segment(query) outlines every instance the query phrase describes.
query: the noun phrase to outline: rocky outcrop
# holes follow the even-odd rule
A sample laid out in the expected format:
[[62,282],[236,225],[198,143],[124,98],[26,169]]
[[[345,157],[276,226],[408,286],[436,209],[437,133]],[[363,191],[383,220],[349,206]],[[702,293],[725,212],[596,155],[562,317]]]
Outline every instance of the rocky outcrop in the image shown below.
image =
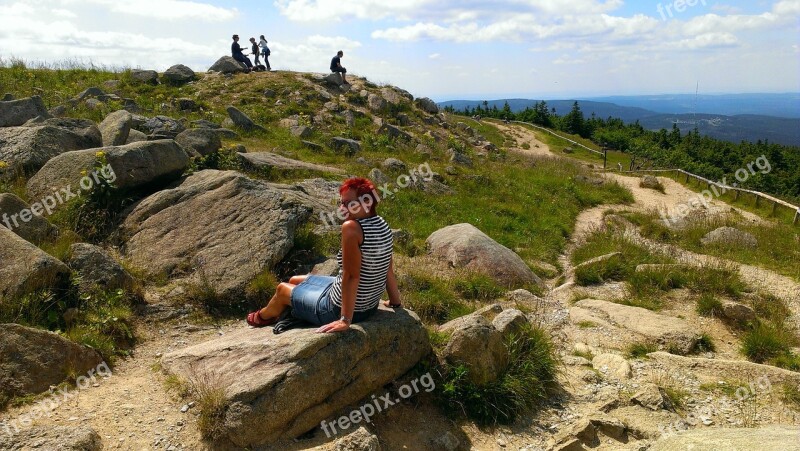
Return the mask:
[[615,354],[606,353],[595,356],[591,362],[594,369],[605,375],[621,380],[626,380],[630,378],[632,374],[630,365],[625,358]]
[[0,449],[15,451],[38,449],[51,451],[101,451],[104,447],[100,436],[95,430],[87,426],[58,426],[49,425],[43,426],[20,427],[18,432],[12,427],[12,434],[0,433]]
[[506,286],[516,286],[534,283],[541,284],[541,280],[536,276],[519,256],[506,247],[498,243],[469,223],[463,223],[445,227],[431,234],[426,240],[430,254],[448,263],[450,267],[466,269],[486,274],[492,277],[498,282]]
[[694,348],[698,335],[695,329],[683,320],[679,318],[664,316],[643,308],[623,305],[606,301],[590,299],[585,299],[577,302],[570,312],[571,317],[581,313],[588,313],[581,319],[591,321],[595,319],[603,323],[609,323],[615,326],[637,334],[647,341],[655,342],[663,349],[669,349],[675,352],[688,353]]
[[2,193],[0,196],[0,226],[6,227],[24,239],[32,243],[38,244],[55,237],[58,231],[56,227],[50,224],[42,215],[46,213],[41,204],[40,204],[32,210],[30,205],[25,202],[17,196],[11,193]]
[[129,133],[131,129],[132,121],[132,117],[131,113],[125,110],[119,110],[106,116],[104,120],[98,125],[102,136],[102,142],[103,146],[109,146],[124,145],[127,141]]
[[68,257],[65,262],[79,277],[79,286],[82,292],[87,293],[97,288],[106,291],[114,291],[120,289],[130,291],[133,287],[135,282],[133,277],[109,254],[100,247],[85,243],[77,243],[70,246]]
[[400,139],[404,140],[411,141],[412,139],[411,135],[397,127],[387,123],[385,123],[379,128],[378,133],[386,134],[388,136],[392,139]]
[[51,385],[57,385],[66,379],[69,374],[85,375],[103,362],[102,357],[95,350],[68,340],[55,333],[27,327],[16,324],[0,324],[0,392],[9,396],[18,396],[41,393],[47,391]]
[[285,171],[306,171],[325,172],[339,174],[343,173],[341,169],[311,163],[287,158],[270,152],[255,152],[251,153],[237,153],[240,160],[246,167],[250,167],[261,170],[269,170],[273,168]]
[[283,438],[293,438],[315,427],[345,406],[353,405],[369,394],[405,373],[430,351],[427,332],[414,313],[401,309],[392,311],[382,307],[369,320],[355,324],[347,332],[328,334],[315,333],[314,328],[296,329],[275,336],[269,328],[259,329],[241,328],[216,339],[165,355],[162,361],[163,368],[168,372],[187,379],[204,376],[224,389],[228,405],[220,424],[227,439],[238,447],[246,447],[268,443]]
[[29,195],[36,198],[42,198],[69,186],[76,195],[82,190],[81,181],[87,178],[82,173],[94,171],[98,151],[104,152],[105,158],[113,173],[103,174],[118,189],[143,189],[156,186],[160,186],[178,178],[189,165],[189,156],[172,140],[156,140],[102,148],[68,152],[50,160],[46,165],[29,180],[27,187]]
[[151,195],[136,205],[122,225],[121,232],[127,239],[125,251],[132,263],[143,268],[151,275],[167,275],[174,278],[188,278],[194,283],[212,286],[222,302],[242,294],[247,284],[257,275],[279,262],[292,247],[295,229],[308,218],[312,210],[308,197],[284,185],[269,184],[249,179],[242,174],[232,171],[204,170],[191,175],[170,188]]
[[359,152],[361,150],[361,146],[359,141],[341,137],[333,137],[330,142],[330,147],[335,150],[344,150],[347,154],[352,155]]
[[102,143],[101,134],[95,125],[89,121],[64,119],[50,119],[43,123],[30,126],[0,128],[0,161],[7,162],[10,171],[15,172],[33,173],[39,169],[52,158],[65,152],[100,147]]
[[222,145],[221,140],[221,136],[217,129],[205,128],[194,128],[185,130],[177,135],[175,140],[190,156],[206,156],[220,149]]
[[226,74],[230,74],[241,73],[245,72],[245,68],[240,63],[230,56],[225,55],[218,59],[208,70],[211,71],[218,72]]
[[46,118],[50,117],[42,99],[37,95],[32,97],[18,100],[0,101],[0,127],[18,126],[24,124],[29,120],[40,116]]
[[156,138],[175,138],[180,133],[186,129],[182,122],[167,116],[159,116],[161,115],[145,119],[137,128],[139,130]]
[[62,285],[68,278],[70,273],[69,268],[59,261],[5,227],[0,226],[0,263],[0,304],[5,299],[16,298],[40,289],[48,289]]
[[660,182],[655,176],[649,175],[645,175],[641,177],[639,186],[645,188],[656,190],[663,190],[663,186]]
[[648,354],[648,358],[670,368],[672,372],[681,372],[688,373],[701,382],[711,382],[716,383],[720,380],[729,380],[752,381],[761,384],[765,379],[773,387],[783,384],[795,386],[800,386],[800,373],[769,365],[759,364],[747,361],[680,356],[665,352],[654,352]]
[[758,247],[758,241],[756,237],[748,232],[742,231],[732,227],[725,226],[716,229],[706,234],[700,241],[703,246],[741,246],[750,249],[754,249]]
[[434,101],[426,97],[421,98],[417,98],[415,102],[418,108],[430,114],[435,114],[439,113],[439,107]]
[[164,82],[176,85],[181,85],[194,80],[196,76],[193,70],[186,66],[181,64],[176,64],[167,69],[162,75],[162,79]]

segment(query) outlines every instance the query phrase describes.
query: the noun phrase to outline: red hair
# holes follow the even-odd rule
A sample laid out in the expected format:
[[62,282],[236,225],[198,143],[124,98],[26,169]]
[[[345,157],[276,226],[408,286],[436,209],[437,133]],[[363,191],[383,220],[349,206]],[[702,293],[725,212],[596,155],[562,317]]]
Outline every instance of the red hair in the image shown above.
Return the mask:
[[[376,188],[372,181],[368,179],[360,177],[355,177],[347,179],[343,182],[339,189],[340,196],[349,190],[354,190],[356,193],[359,200],[364,199],[365,197],[370,199],[370,204],[369,208],[370,214],[376,214],[376,208],[379,201],[376,191]],[[362,203],[366,203],[363,200]]]

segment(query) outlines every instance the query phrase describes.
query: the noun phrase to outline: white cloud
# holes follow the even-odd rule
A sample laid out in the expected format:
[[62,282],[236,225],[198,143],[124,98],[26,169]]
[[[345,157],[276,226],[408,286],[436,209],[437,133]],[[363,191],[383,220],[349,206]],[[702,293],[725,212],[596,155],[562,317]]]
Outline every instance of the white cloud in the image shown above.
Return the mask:
[[428,54],[428,58],[434,60],[432,59],[436,59],[440,58],[441,55],[438,53],[434,53],[429,55]]
[[688,49],[698,49],[720,47],[730,47],[738,44],[738,39],[732,33],[705,33],[691,38],[682,40],[678,43],[678,47]]
[[382,0],[277,0],[273,3],[283,15],[294,21],[304,22],[311,21],[322,21],[339,20],[350,17],[375,20],[391,16],[402,18],[424,7],[431,0],[395,0],[386,2]]
[[102,6],[115,13],[152,18],[162,20],[175,21],[185,19],[199,20],[212,22],[232,20],[239,15],[237,8],[223,8],[205,3],[183,0],[140,0],[132,1],[110,0],[60,0],[63,5],[90,4]]

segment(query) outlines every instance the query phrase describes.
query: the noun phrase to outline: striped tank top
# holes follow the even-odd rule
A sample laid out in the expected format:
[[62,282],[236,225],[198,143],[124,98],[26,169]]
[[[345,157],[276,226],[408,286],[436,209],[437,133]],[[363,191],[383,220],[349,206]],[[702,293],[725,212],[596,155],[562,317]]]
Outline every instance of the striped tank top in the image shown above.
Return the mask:
[[[391,230],[385,220],[379,216],[357,219],[362,229],[363,235],[363,241],[360,246],[361,252],[361,264],[360,275],[354,311],[359,312],[367,311],[377,306],[386,288],[387,275],[392,256],[393,246],[393,236]],[[340,271],[330,291],[330,301],[340,308],[342,304],[342,278],[343,270],[342,251],[341,248],[336,256]]]

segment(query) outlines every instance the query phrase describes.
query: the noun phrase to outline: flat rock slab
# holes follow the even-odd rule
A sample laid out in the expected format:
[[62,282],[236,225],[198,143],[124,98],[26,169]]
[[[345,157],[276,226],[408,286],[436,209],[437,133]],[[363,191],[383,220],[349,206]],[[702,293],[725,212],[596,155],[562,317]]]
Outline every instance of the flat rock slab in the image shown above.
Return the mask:
[[67,426],[33,426],[28,428],[20,427],[19,433],[12,429],[13,435],[9,436],[5,431],[0,436],[0,449],[12,451],[44,450],[51,451],[99,451],[104,448],[101,438],[97,432],[88,426],[71,427]]
[[779,426],[775,425],[756,428],[746,428],[734,429],[730,428],[696,429],[688,431],[683,431],[657,441],[651,446],[650,451],[717,451],[721,450],[730,451],[800,451],[800,427],[794,426]]
[[308,196],[290,187],[253,180],[235,171],[206,170],[192,174],[171,187],[147,197],[135,206],[122,225],[121,231],[127,240],[125,251],[132,263],[154,276],[166,275],[175,278],[187,276],[214,287],[220,298],[229,298],[242,295],[245,287],[255,276],[279,262],[293,246],[294,231],[311,215]]
[[347,332],[330,334],[315,334],[315,328],[295,329],[275,336],[270,328],[254,329],[243,327],[219,338],[168,354],[162,360],[163,368],[170,373],[189,379],[205,376],[225,388],[228,404],[222,426],[229,441],[241,447],[265,444],[283,438],[293,438],[319,425],[322,421],[346,406],[352,405],[405,373],[431,351],[426,330],[413,311],[380,309],[368,320],[354,325]]
[[302,170],[342,174],[345,172],[340,169],[287,158],[277,154],[269,152],[254,152],[252,153],[238,153],[240,160],[245,164],[258,169],[273,168],[282,170],[297,171]]
[[602,321],[607,322],[640,335],[662,346],[685,354],[691,351],[697,341],[697,332],[682,319],[660,315],[644,308],[628,306],[600,300],[585,299],[575,303],[576,307],[591,311],[587,318],[596,317]]
[[800,373],[772,366],[745,361],[679,356],[665,352],[655,352],[647,354],[650,359],[662,364],[674,371],[686,371],[702,382],[716,382],[722,379],[729,379],[747,382],[765,381],[765,376],[774,389],[779,384],[786,384],[800,387]]
[[44,125],[38,125],[0,128],[0,160],[8,164],[11,171],[18,171],[26,173],[34,173],[54,157],[69,151],[98,147],[102,145],[100,133],[96,126],[90,127],[94,133],[85,133],[80,130],[74,130],[45,123]]

